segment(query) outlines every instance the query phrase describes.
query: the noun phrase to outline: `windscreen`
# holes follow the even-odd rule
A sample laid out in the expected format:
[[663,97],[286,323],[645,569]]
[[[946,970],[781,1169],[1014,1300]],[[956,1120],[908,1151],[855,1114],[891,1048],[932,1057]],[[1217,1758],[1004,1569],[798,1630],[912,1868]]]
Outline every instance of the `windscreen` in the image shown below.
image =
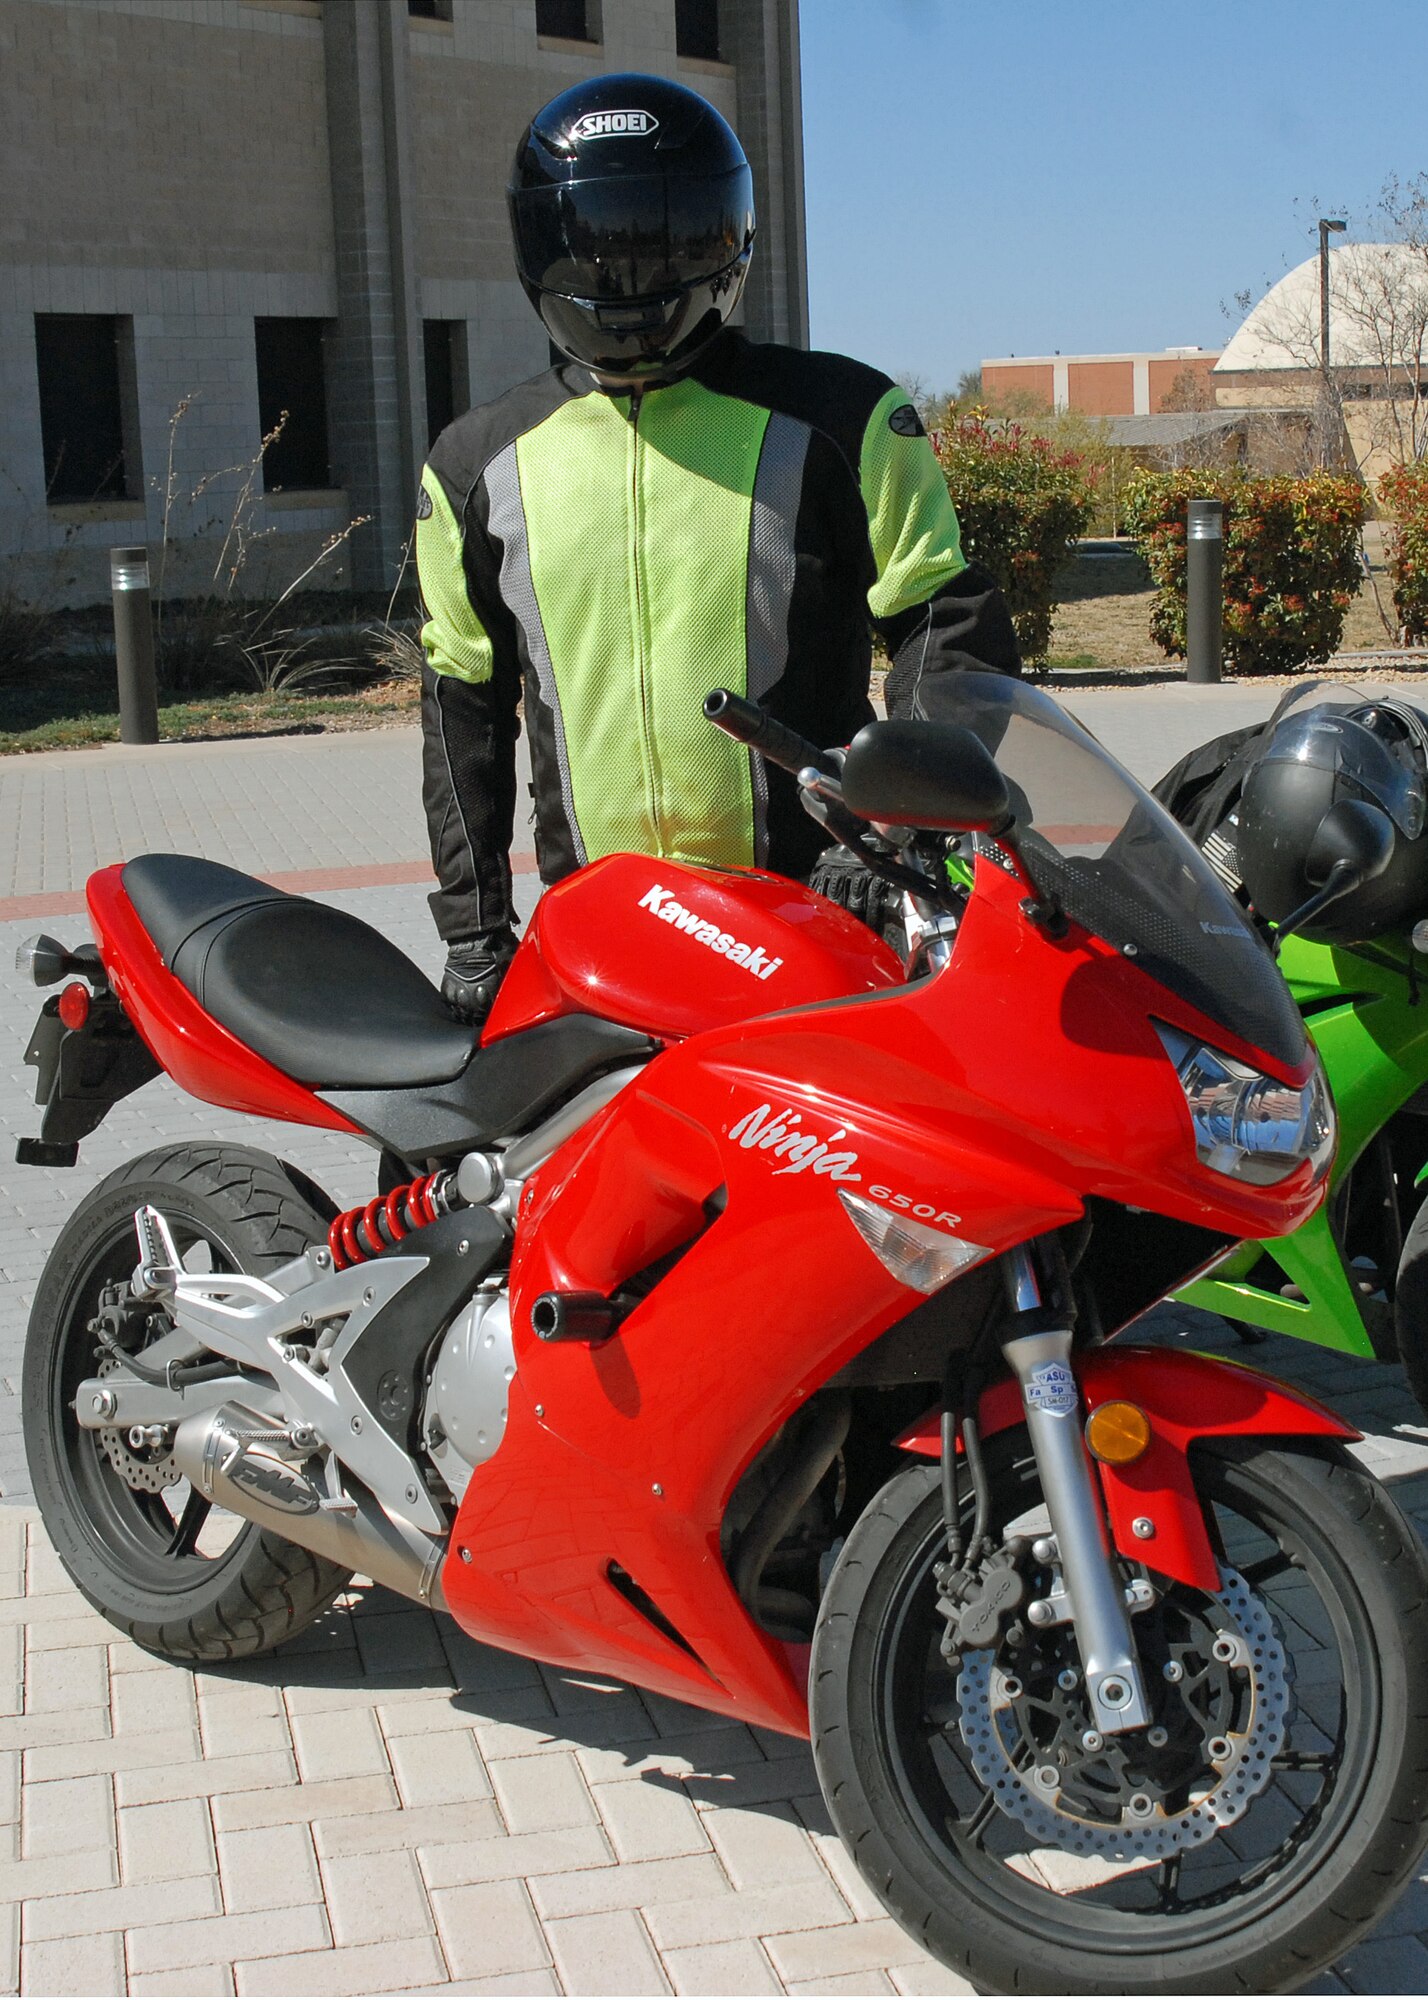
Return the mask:
[[993,755],[1009,784],[1019,852],[1041,891],[1054,896],[1070,919],[1109,942],[1175,994],[1286,1066],[1300,1061],[1306,1046],[1302,1021],[1269,951],[1199,851],[1147,792],[1083,728],[1042,691],[1004,676],[956,672],[924,680],[916,704],[926,720],[957,723],[976,734]]

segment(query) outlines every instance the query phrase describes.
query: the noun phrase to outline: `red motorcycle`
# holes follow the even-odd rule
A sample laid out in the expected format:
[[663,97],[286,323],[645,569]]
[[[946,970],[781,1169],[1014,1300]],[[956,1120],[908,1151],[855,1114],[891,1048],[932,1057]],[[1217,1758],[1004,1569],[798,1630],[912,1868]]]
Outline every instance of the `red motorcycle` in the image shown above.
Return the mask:
[[[541,900],[478,1048],[411,963],[360,921],[199,859],[151,854],[93,876],[93,946],[25,948],[46,1000],[29,1052],[45,1117],[22,1158],[64,1164],[116,1100],[160,1070],[203,1101],[369,1138],[382,1157],[378,1192],[344,1215],[301,1173],[260,1152],[203,1142],[158,1150],[111,1175],[78,1206],[52,1253],[33,1307],[23,1385],[30,1463],[46,1527],[79,1589],[138,1642],[178,1662],[238,1658],[276,1645],[318,1614],[357,1572],[441,1609],[483,1640],[811,1739],[830,1812],[869,1883],[913,1936],[986,1990],[1277,1991],[1309,1977],[1369,1926],[1413,1868],[1428,1812],[1428,1576],[1412,1531],[1344,1445],[1357,1434],[1324,1407],[1240,1366],[1105,1338],[1241,1239],[1285,1235],[1322,1199],[1334,1114],[1298,1014],[1270,958],[1203,860],[1142,789],[1043,693],[998,677],[966,676],[956,725],[872,723],[844,753],[819,752],[734,695],[710,696],[710,719],[797,774],[809,810],[909,893],[910,965],[843,911],[787,880],[621,854],[586,867]],[[973,854],[970,890],[948,886],[949,838]]]

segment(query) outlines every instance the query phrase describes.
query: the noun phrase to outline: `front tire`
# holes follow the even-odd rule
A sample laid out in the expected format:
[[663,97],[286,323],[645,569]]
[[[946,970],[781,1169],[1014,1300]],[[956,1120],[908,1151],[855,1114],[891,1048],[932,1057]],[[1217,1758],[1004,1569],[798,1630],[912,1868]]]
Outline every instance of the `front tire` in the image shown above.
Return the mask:
[[1428,1417],[1428,1200],[1421,1204],[1406,1234],[1395,1283],[1393,1309],[1398,1351],[1410,1388],[1420,1408]]
[[65,1225],[46,1263],[30,1316],[23,1371],[23,1421],[30,1472],[43,1522],[68,1574],[93,1607],[139,1644],[176,1662],[236,1660],[273,1649],[319,1617],[348,1584],[351,1573],[264,1528],[213,1509],[183,1484],[168,1484],[161,1457],[152,1467],[74,1419],[74,1389],[104,1358],[89,1327],[104,1288],[127,1283],[137,1260],[133,1212],[149,1202],[168,1218],[189,1268],[234,1269],[262,1276],[326,1236],[321,1193],[307,1178],[262,1152],[239,1146],[191,1145],[155,1151],[113,1172],[84,1199]]
[[[1268,1783],[1233,1825],[1170,1862],[1099,1868],[1066,1843],[1051,1850],[1004,1812],[977,1779],[961,1740],[956,1675],[941,1659],[932,1566],[944,1550],[937,1469],[916,1465],[893,1479],[852,1531],[829,1583],[814,1636],[810,1695],[815,1759],[834,1824],[877,1896],[926,1950],[984,1991],[1084,1993],[1264,1992],[1294,1989],[1339,1955],[1377,1919],[1412,1871],[1428,1826],[1428,1572],[1413,1534],[1381,1488],[1338,1448],[1282,1451],[1233,1440],[1196,1453],[1197,1488],[1214,1510],[1228,1562],[1244,1573],[1292,1659],[1292,1723]],[[1003,1523],[1036,1506],[1035,1474],[1022,1435],[1020,1460],[1004,1445],[994,1488]]]

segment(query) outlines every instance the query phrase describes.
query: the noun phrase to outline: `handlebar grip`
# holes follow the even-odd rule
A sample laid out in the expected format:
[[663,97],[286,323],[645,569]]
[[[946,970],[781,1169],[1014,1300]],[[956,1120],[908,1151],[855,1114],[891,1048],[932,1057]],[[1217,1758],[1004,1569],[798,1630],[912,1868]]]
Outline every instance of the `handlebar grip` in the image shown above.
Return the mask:
[[765,758],[795,774],[811,765],[826,775],[836,775],[836,768],[823,749],[786,727],[755,704],[725,688],[711,690],[704,699],[703,710],[706,719]]

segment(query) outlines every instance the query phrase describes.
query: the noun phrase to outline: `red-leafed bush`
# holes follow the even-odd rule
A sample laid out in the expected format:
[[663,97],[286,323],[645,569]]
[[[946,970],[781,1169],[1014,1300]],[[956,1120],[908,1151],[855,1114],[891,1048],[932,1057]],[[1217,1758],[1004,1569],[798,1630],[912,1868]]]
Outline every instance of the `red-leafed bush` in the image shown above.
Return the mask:
[[1229,666],[1242,675],[1287,674],[1331,657],[1341,642],[1344,620],[1361,579],[1358,541],[1367,502],[1360,482],[1323,471],[1304,477],[1249,477],[1235,473],[1188,470],[1137,473],[1128,490],[1125,515],[1128,531],[1137,538],[1158,590],[1151,618],[1151,636],[1169,656],[1183,657],[1186,649],[1186,506],[1191,498],[1220,499],[1225,509],[1224,576],[1224,652]]
[[1406,642],[1414,644],[1428,642],[1428,467],[1420,463],[1392,466],[1378,481],[1378,495],[1392,522],[1386,549],[1394,605]]
[[1081,454],[1060,448],[1011,419],[993,418],[981,409],[961,410],[953,405],[933,439],[960,522],[964,552],[989,572],[1006,596],[1024,659],[1030,666],[1044,666],[1056,604],[1055,578],[1073,542],[1085,531],[1094,500],[1095,470]]

